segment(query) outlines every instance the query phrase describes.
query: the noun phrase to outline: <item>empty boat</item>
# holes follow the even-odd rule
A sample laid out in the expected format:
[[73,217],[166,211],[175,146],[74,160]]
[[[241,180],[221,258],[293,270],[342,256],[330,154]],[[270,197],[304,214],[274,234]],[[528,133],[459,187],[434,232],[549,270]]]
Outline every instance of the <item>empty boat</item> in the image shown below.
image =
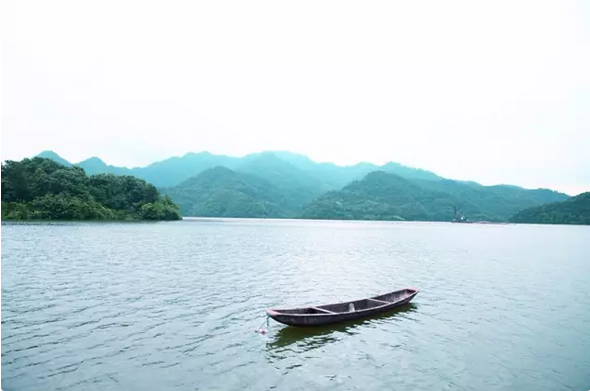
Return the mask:
[[271,309],[267,310],[267,315],[277,321],[284,324],[294,326],[316,326],[330,324],[344,321],[357,319],[378,314],[408,303],[418,294],[419,288],[409,287],[403,289],[369,298],[339,303],[308,307],[288,309]]

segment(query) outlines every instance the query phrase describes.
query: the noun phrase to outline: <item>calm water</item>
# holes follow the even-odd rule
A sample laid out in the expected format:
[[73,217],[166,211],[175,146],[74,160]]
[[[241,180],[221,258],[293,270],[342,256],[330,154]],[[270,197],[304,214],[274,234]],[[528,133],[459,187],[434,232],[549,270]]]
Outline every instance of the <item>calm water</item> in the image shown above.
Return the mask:
[[[2,390],[160,390],[269,389],[292,390],[327,389],[590,390],[590,227],[493,225],[466,225],[430,223],[332,222],[240,220],[198,220],[155,224],[50,224],[2,225]],[[386,292],[410,285],[423,289],[412,304],[387,316],[315,330],[292,329],[272,321],[265,336],[253,332],[263,321],[266,307],[310,305],[359,298]]]

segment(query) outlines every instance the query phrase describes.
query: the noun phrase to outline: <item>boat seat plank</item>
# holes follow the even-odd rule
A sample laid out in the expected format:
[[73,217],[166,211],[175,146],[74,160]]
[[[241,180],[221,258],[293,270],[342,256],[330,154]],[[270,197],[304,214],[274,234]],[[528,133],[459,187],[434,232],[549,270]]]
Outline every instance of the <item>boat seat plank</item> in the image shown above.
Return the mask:
[[315,310],[329,314],[336,314],[338,313],[334,312],[321,308],[315,307],[309,307]]
[[369,298],[370,299],[366,299],[374,302],[377,302],[383,304],[391,304],[391,302],[389,302],[381,300]]

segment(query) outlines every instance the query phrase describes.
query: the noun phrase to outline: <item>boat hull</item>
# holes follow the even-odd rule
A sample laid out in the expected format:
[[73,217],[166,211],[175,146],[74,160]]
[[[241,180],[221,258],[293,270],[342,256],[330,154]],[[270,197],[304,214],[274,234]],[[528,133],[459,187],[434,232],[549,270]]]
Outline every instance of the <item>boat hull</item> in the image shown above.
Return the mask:
[[268,316],[278,322],[292,326],[300,326],[304,327],[325,325],[369,317],[386,312],[392,309],[409,303],[420,291],[416,288],[406,288],[401,290],[365,299],[313,307],[278,310],[271,309],[267,311]]

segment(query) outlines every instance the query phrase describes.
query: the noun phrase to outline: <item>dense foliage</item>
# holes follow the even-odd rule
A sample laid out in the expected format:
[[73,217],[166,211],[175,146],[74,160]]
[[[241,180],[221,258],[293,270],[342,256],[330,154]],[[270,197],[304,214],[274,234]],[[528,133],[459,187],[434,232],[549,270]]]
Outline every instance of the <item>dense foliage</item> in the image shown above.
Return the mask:
[[122,220],[126,219],[171,220],[180,219],[179,209],[169,197],[162,197],[154,186],[134,177],[103,174],[87,176],[84,170],[77,166],[65,166],[50,159],[36,157],[20,161],[7,161],[1,169],[2,219],[22,220],[26,219],[59,220]]
[[562,202],[551,203],[532,208],[528,208],[517,213],[510,218],[510,222],[523,223],[552,224],[583,224],[590,225],[590,192],[586,192]]

